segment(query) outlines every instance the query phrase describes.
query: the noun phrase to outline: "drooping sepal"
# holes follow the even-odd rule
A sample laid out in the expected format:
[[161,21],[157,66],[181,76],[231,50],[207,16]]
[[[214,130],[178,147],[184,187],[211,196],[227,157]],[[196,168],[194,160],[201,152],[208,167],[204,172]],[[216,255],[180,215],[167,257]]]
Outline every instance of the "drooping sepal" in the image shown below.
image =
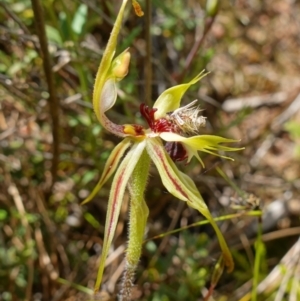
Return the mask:
[[180,172],[172,160],[166,152],[159,138],[155,138],[147,140],[147,150],[150,157],[156,166],[160,175],[164,185],[168,191],[176,197],[183,201],[186,201],[189,206],[199,211],[211,224],[215,231],[218,238],[223,255],[225,265],[229,273],[233,270],[234,264],[232,257],[225,240],[217,225],[213,219],[208,208],[196,187],[194,182],[186,175]]
[[107,210],[106,220],[105,227],[104,239],[98,272],[94,291],[96,292],[99,290],[102,279],[105,263],[106,258],[114,236],[123,199],[126,186],[138,161],[142,154],[145,148],[145,140],[139,143],[135,143],[125,157],[117,170],[113,180]]
[[87,203],[92,200],[106,182],[115,171],[119,163],[125,152],[131,144],[131,142],[129,139],[125,139],[121,142],[114,148],[106,162],[105,166],[100,179],[95,187],[91,193],[81,204],[82,205]]

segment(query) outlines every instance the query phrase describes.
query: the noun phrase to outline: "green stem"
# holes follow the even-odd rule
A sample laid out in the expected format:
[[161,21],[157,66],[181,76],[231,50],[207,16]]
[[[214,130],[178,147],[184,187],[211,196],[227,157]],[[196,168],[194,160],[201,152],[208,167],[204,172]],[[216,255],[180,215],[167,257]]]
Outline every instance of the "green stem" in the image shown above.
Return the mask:
[[128,246],[126,254],[126,265],[122,282],[122,288],[120,298],[121,301],[131,301],[131,292],[133,284],[134,276],[141,254],[143,239],[147,220],[149,212],[149,210],[144,199],[144,193],[146,188],[150,164],[150,159],[147,153],[144,151],[135,168],[131,177],[128,187],[131,197],[130,209],[129,232],[129,237]]
[[257,240],[255,244],[255,250],[256,252],[255,257],[253,279],[252,289],[251,296],[251,301],[256,301],[257,299],[257,288],[259,281],[260,277],[260,271],[261,265],[265,251],[264,246],[262,239],[262,225],[260,221],[258,224],[259,226],[257,236]]

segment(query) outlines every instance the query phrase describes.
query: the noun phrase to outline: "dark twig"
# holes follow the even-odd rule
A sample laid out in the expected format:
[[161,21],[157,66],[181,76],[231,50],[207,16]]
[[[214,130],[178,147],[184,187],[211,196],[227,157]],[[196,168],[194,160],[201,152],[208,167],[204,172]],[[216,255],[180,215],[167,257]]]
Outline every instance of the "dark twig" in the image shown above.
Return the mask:
[[28,34],[30,33],[28,29],[24,24],[14,12],[8,8],[8,7],[4,2],[0,2],[0,6],[2,6],[6,13],[20,26],[24,33]]
[[[32,43],[36,51],[39,53],[39,46],[36,40],[31,38],[31,35],[29,30],[26,26],[14,12],[3,2],[0,2],[0,5],[11,18],[18,24],[22,31],[22,33],[19,32],[15,34],[22,35],[22,39],[25,36],[27,36]],[[4,27],[5,31],[6,30],[8,29]]]
[[29,34],[30,34],[29,30],[27,28],[24,24],[14,12],[3,2],[0,2],[0,6],[2,6],[6,13],[17,23],[24,33]]
[[151,104],[152,100],[152,49],[151,28],[151,13],[152,15],[151,6],[151,2],[150,0],[146,0],[145,18],[146,42],[146,46],[145,67],[145,93],[146,97],[145,102],[149,105]]
[[51,190],[56,179],[59,160],[59,111],[60,111],[58,98],[57,98],[54,84],[54,80],[50,55],[48,49],[48,43],[45,28],[45,23],[44,18],[43,9],[39,0],[31,0],[37,32],[40,44],[41,55],[43,60],[43,66],[48,87],[49,97],[48,101],[52,123],[52,130],[53,140],[52,153],[53,153],[51,170],[52,180],[49,190]]
[[206,17],[205,22],[204,29],[202,35],[203,36],[198,37],[196,36],[194,44],[185,61],[185,64],[183,69],[181,73],[176,77],[176,81],[180,84],[183,80],[192,63],[195,58],[207,35],[215,19],[215,16],[212,17]]

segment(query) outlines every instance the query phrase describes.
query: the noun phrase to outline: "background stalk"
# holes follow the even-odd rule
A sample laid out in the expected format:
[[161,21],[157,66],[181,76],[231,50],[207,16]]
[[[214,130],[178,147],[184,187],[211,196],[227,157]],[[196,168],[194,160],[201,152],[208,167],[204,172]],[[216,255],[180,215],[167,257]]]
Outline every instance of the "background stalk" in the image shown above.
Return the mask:
[[31,0],[34,16],[36,28],[40,44],[40,54],[43,60],[43,67],[48,87],[49,96],[48,101],[50,112],[51,119],[52,123],[52,134],[53,138],[52,151],[52,162],[51,171],[52,179],[50,187],[47,189],[51,190],[55,181],[57,177],[57,173],[59,161],[59,118],[60,112],[59,105],[59,101],[56,95],[56,92],[54,84],[54,79],[52,69],[52,64],[50,55],[48,49],[48,42],[46,34],[44,17],[43,10],[40,0]]

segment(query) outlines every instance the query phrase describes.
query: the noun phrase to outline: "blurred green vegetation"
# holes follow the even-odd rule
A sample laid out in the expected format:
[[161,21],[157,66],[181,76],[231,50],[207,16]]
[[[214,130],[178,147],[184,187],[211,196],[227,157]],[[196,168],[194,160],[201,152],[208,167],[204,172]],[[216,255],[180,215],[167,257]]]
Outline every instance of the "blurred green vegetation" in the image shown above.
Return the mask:
[[[110,152],[119,140],[105,132],[97,122],[91,106],[91,98],[95,74],[112,27],[120,1],[95,0],[43,0],[44,17],[56,94],[59,100],[60,150],[57,178],[52,188],[51,164],[52,150],[51,117],[49,111],[49,92],[43,69],[35,20],[30,0],[2,0],[0,4],[0,263],[0,300],[88,300],[96,276],[97,262],[101,249],[109,184],[103,188],[93,202],[81,208],[80,203],[89,193],[97,181]],[[233,155],[236,162],[224,162],[217,158],[203,156],[207,169],[202,171],[196,162],[180,167],[192,176],[214,215],[221,216],[231,212],[230,198],[237,193],[226,180],[221,178],[214,168],[220,165],[231,180],[243,191],[255,194],[267,205],[280,198],[289,206],[289,201],[299,201],[299,110],[294,110],[276,129],[272,124],[296,98],[300,91],[299,22],[300,5],[298,1],[276,1],[276,5],[269,1],[222,1],[217,17],[207,34],[189,69],[183,73],[187,58],[195,43],[201,36],[209,19],[205,12],[206,1],[153,0],[151,25],[153,78],[152,87],[152,100],[181,77],[185,82],[206,67],[212,73],[187,93],[186,99],[199,99],[208,120],[207,132],[239,139],[246,150]],[[234,254],[236,268],[232,275],[223,275],[213,294],[215,300],[300,300],[299,275],[299,247],[295,248],[299,225],[299,209],[290,210],[273,223],[271,236],[264,232],[260,241],[256,231],[249,231],[256,220],[243,217],[219,224]],[[211,227],[200,226],[145,243],[136,282],[134,300],[172,301],[177,300],[203,300],[210,286],[210,276],[220,253]],[[129,46],[132,57],[129,75],[121,82],[116,109],[108,114],[119,123],[143,123],[139,111],[140,103],[145,102],[146,18],[137,18],[130,7],[122,30],[118,53]],[[166,193],[153,168],[146,197],[150,210],[147,238],[193,223],[201,218],[198,213],[180,204]],[[109,260],[104,279],[103,300],[115,300],[126,241],[127,203],[125,200],[116,234],[115,247]],[[238,107],[232,111],[226,111],[223,106],[226,99],[242,99],[252,96],[267,95],[284,91],[287,97],[279,104],[261,104]],[[250,297],[252,282],[260,283],[270,275],[272,268],[279,270],[279,281],[262,282],[265,286]],[[287,260],[280,264],[281,258],[288,255],[297,261]],[[260,245],[260,252],[255,256],[255,242]],[[270,147],[260,148],[267,141],[271,141]],[[265,153],[262,158],[257,149]]]

